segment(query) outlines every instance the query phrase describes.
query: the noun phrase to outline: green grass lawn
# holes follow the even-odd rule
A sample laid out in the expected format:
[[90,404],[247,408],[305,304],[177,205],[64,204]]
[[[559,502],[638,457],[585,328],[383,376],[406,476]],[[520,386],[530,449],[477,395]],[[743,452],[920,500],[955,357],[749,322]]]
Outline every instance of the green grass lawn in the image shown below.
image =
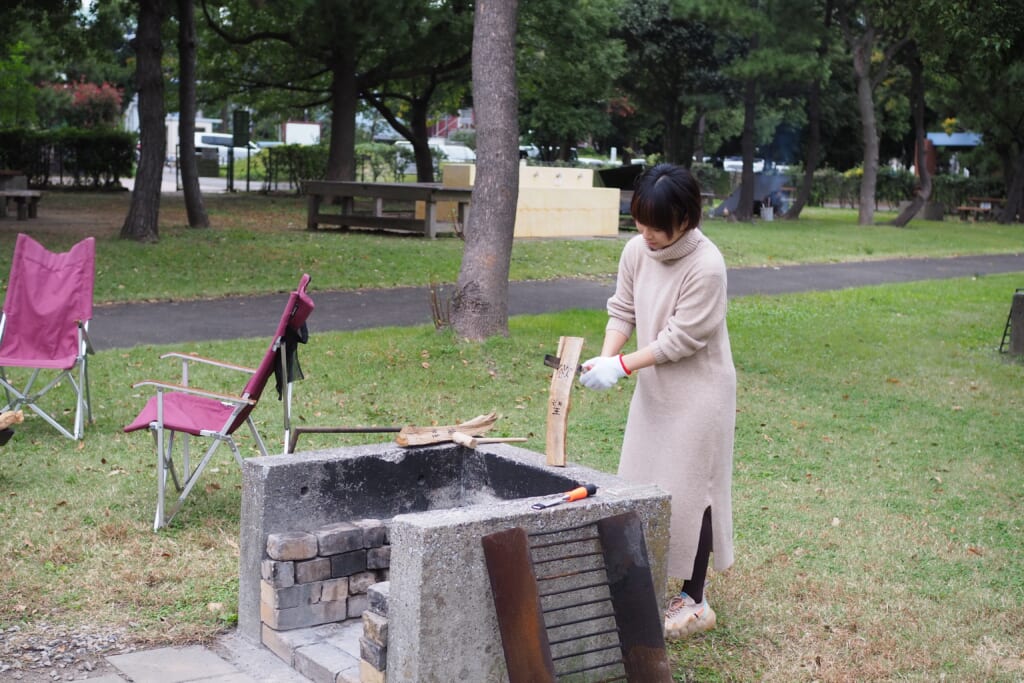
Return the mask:
[[[1024,285],[1022,273],[793,295],[739,298],[730,303],[729,325],[739,380],[734,494],[737,563],[728,573],[712,575],[708,595],[719,616],[719,629],[670,648],[678,681],[1021,680],[1024,676],[1024,533],[1021,493],[1024,489],[1024,363],[997,352],[1013,290]],[[140,643],[178,643],[205,639],[235,623],[240,472],[225,449],[168,530],[154,535],[155,457],[149,435],[121,433],[148,395],[129,386],[143,377],[173,378],[174,365],[157,357],[171,348],[252,365],[263,355],[266,339],[103,351],[90,361],[95,422],[81,443],[68,442],[32,415],[0,453],[0,628],[58,623],[85,629],[125,626]],[[306,377],[296,388],[297,419],[308,424],[445,424],[495,409],[500,415],[494,434],[529,437],[528,448],[544,451],[545,405],[551,372],[540,363],[562,335],[584,336],[587,349],[599,349],[606,317],[598,310],[513,318],[509,336],[469,345],[429,326],[318,334],[299,350]],[[102,237],[100,281],[107,300],[179,296],[160,281],[179,270],[183,297],[291,288],[300,270],[313,271],[317,290],[342,286],[345,273],[382,271],[381,280],[359,286],[387,286],[393,252],[421,281],[455,277],[459,241],[307,233],[299,227],[245,231],[242,216],[276,216],[279,199],[229,198],[247,211],[223,215],[233,225],[199,233],[168,225],[162,243],[150,249]],[[936,223],[906,230],[856,227],[854,215],[823,212],[803,225],[709,223],[708,233],[742,264],[1020,250],[1022,227]],[[614,472],[630,395],[628,379],[610,392],[575,391],[569,431],[569,460]],[[583,261],[567,274],[605,276],[613,272],[621,241],[597,240],[572,254]],[[567,267],[564,241],[517,243],[532,253],[530,277],[553,277]],[[232,254],[259,254],[281,247],[240,286]],[[280,406],[271,392],[255,412],[263,432],[277,439]],[[308,435],[300,448],[383,441],[379,436]],[[215,373],[192,377],[197,385],[235,390],[233,379]],[[344,268],[323,267],[353,250],[363,255]],[[299,257],[281,245],[308,242],[319,246]],[[803,244],[820,236],[819,255]],[[244,452],[254,454],[252,439],[242,436]],[[202,262],[194,272],[180,262]]]
[[[48,223],[8,225],[0,234],[0,273],[7,273],[17,229],[28,228],[51,250],[65,250],[85,233],[97,236],[96,302],[113,302],[182,299],[288,291],[296,280],[296,273],[310,272],[319,290],[418,286],[456,281],[464,243],[451,235],[434,240],[369,232],[306,231],[305,224],[306,199],[292,196],[212,195],[205,198],[213,230],[187,229],[181,197],[165,197],[161,210],[161,241],[155,245],[143,245],[117,238],[127,207],[128,195],[51,194],[46,196],[46,210],[53,219]],[[730,267],[1023,251],[1022,225],[968,224],[957,221],[915,221],[902,230],[888,226],[857,226],[855,210],[807,209],[799,222],[779,221],[744,224],[709,218],[703,227],[723,252]],[[607,278],[615,273],[622,239],[535,239],[517,240],[512,251],[511,279],[538,280],[565,277]],[[892,219],[892,212],[878,212],[879,221]]]

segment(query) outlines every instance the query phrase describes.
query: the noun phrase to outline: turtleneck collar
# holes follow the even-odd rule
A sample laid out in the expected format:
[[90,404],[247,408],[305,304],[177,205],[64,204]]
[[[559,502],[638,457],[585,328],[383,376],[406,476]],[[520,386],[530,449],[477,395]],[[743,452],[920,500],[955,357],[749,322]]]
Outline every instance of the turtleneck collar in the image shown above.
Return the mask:
[[704,239],[703,234],[699,228],[693,228],[687,232],[674,243],[662,249],[654,250],[644,245],[644,250],[647,255],[656,261],[665,262],[679,259],[691,254]]

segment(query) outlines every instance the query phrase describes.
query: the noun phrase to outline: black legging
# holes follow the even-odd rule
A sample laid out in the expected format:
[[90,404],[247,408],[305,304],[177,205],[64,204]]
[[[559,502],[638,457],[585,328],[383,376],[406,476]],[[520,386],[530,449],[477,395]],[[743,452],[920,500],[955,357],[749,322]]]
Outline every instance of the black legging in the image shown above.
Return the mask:
[[713,543],[712,539],[711,508],[709,507],[704,511],[697,551],[695,557],[691,578],[683,583],[682,590],[698,604],[702,602],[705,582],[710,555]]

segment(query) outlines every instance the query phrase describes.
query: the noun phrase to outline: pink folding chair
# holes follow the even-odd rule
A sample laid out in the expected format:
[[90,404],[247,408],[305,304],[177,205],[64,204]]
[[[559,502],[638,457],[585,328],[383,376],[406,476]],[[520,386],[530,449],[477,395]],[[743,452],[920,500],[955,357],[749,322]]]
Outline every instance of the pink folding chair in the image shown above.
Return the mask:
[[[52,253],[28,235],[19,234],[16,242],[0,327],[0,383],[5,391],[7,403],[0,411],[13,411],[25,405],[69,439],[83,438],[85,420],[92,422],[87,357],[93,350],[88,335],[88,326],[92,317],[95,268],[95,238],[86,238],[64,253]],[[49,395],[52,389],[68,386],[74,395],[74,419],[70,429],[54,417],[67,406],[55,405],[56,395]],[[23,385],[16,380],[24,378],[16,371],[9,374],[16,367],[28,373]],[[39,402],[46,397],[45,407]]]
[[[297,289],[291,293],[268,349],[258,367],[254,369],[188,354],[168,353],[160,357],[180,359],[182,376],[179,384],[145,379],[132,387],[152,386],[156,391],[133,422],[123,429],[127,432],[148,428],[154,435],[157,457],[157,505],[154,522],[154,531],[166,526],[177,513],[220,444],[227,443],[240,467],[241,454],[233,435],[243,424],[247,425],[261,454],[267,456],[268,452],[251,416],[271,375],[276,375],[279,394],[284,404],[285,446],[289,440],[291,382],[302,377],[297,361],[296,345],[306,339],[305,323],[315,306],[306,291],[310,280],[309,274],[302,276]],[[247,373],[249,377],[241,393],[237,396],[195,388],[189,385],[189,364],[200,364]],[[211,438],[212,442],[194,470],[190,463],[189,438],[194,437]],[[169,511],[164,508],[168,473],[171,477],[179,496]],[[181,459],[180,476],[173,457],[175,434],[181,434]]]

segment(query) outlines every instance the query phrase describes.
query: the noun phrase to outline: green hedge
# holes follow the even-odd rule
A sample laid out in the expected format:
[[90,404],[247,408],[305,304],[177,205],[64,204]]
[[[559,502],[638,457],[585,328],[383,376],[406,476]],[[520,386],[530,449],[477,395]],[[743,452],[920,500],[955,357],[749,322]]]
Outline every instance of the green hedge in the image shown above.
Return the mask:
[[995,178],[967,177],[956,175],[939,175],[933,177],[933,185],[932,200],[943,204],[947,213],[955,213],[957,207],[968,203],[968,197],[1003,197],[1005,193],[1005,186],[1001,180]]
[[29,184],[34,187],[46,187],[56,184],[71,184],[76,187],[107,188],[119,186],[119,179],[132,174],[136,141],[134,134],[114,129],[80,129],[67,128],[52,130],[11,129],[0,130],[0,167],[21,170],[27,175]]
[[306,146],[302,145],[284,145],[269,148],[255,157],[253,161],[259,160],[265,167],[267,188],[273,187],[282,182],[291,183],[297,192],[300,180],[313,179],[321,179],[326,177],[328,154],[327,145]]

